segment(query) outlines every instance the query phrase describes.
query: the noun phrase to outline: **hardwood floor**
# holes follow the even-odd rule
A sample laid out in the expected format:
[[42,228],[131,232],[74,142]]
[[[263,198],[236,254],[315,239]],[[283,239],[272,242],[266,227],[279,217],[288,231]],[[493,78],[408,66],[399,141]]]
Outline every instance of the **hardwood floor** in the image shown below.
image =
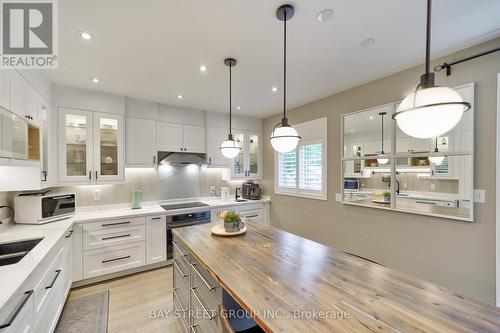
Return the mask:
[[[75,298],[108,289],[110,293],[109,304],[108,333],[125,333],[138,332],[143,333],[166,332],[181,332],[176,319],[172,312],[172,296],[171,292],[173,284],[172,267],[171,266],[132,275],[78,288],[71,290],[69,298]],[[164,316],[159,316],[155,319],[151,319],[151,310],[158,312],[159,309]]]

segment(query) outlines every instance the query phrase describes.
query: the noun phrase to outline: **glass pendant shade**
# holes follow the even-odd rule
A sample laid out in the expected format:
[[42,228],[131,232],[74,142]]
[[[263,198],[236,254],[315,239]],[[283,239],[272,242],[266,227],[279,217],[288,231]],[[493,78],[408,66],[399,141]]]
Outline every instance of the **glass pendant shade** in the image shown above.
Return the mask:
[[400,129],[409,136],[417,138],[430,138],[439,136],[453,129],[459,122],[464,112],[471,106],[464,102],[460,95],[452,88],[434,86],[429,88],[421,89],[407,96],[400,104],[394,117]]
[[271,139],[270,139],[272,147],[277,151],[281,153],[286,153],[290,151],[295,149],[300,139],[300,137],[297,132],[293,127],[289,126],[284,126],[280,124],[280,126],[275,127],[271,135]]
[[228,139],[221,144],[220,150],[224,157],[229,158],[233,158],[237,156],[240,152],[241,148],[240,144],[233,139]]
[[434,164],[439,166],[440,165],[443,163],[445,157],[443,156],[431,156],[430,158],[429,156],[429,161]]
[[377,160],[378,164],[384,165],[388,163],[389,159],[387,158],[378,158]]

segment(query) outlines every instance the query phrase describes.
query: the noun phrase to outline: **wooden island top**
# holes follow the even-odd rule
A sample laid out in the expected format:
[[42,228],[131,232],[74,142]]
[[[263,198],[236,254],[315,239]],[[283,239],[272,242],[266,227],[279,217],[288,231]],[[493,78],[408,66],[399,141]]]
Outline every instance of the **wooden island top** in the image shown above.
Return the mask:
[[235,237],[226,238],[210,235],[211,224],[174,229],[173,233],[210,272],[220,283],[247,311],[252,312],[255,320],[266,332],[421,332],[496,332],[500,332],[500,309],[473,299],[465,297],[437,285],[411,277],[395,270],[378,265],[290,233],[263,224],[247,223],[248,230],[246,234]]

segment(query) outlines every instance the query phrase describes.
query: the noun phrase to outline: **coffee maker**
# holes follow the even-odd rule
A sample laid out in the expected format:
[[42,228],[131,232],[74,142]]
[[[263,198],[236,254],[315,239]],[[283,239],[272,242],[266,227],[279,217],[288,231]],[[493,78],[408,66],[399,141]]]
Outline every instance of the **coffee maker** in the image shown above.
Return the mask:
[[259,200],[261,199],[261,195],[262,189],[259,184],[254,183],[252,180],[249,180],[242,184],[242,196],[244,199],[253,200]]

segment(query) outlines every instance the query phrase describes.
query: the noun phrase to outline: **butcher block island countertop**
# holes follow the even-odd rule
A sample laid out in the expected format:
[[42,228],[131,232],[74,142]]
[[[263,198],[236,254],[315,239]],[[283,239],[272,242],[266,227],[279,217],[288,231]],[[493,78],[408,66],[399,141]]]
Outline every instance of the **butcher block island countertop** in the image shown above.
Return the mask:
[[174,229],[174,235],[210,272],[219,282],[247,311],[251,311],[256,322],[267,332],[441,332],[500,332],[500,309],[466,297],[431,283],[411,277],[395,270],[375,264],[287,232],[263,224],[247,223],[248,230],[246,234],[236,237],[226,238],[210,235],[211,224]]

